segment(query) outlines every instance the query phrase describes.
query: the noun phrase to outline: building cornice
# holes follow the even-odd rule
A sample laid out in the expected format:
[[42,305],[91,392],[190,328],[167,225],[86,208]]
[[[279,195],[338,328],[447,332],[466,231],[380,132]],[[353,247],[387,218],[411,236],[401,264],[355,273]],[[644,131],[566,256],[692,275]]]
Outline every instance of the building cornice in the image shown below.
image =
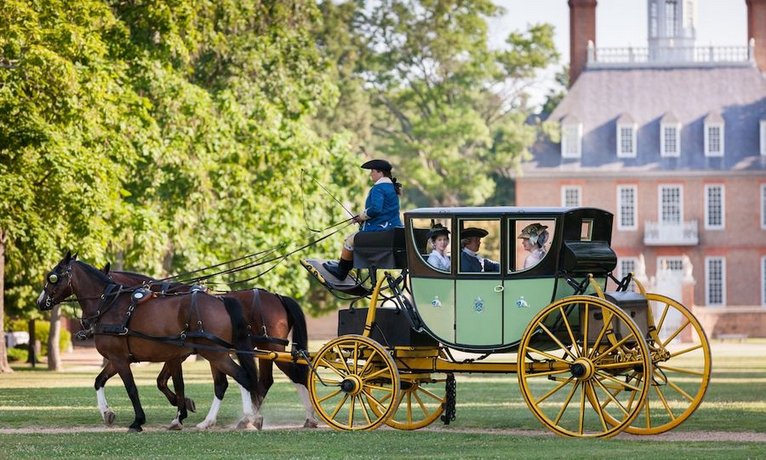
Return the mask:
[[664,178],[682,178],[693,177],[697,178],[726,176],[727,177],[762,177],[766,180],[766,171],[762,170],[722,170],[688,171],[683,170],[669,171],[645,170],[636,170],[628,169],[617,171],[589,170],[578,170],[574,171],[562,169],[558,170],[551,169],[528,170],[517,176],[517,180],[532,179],[567,178],[597,178],[602,179],[606,178],[623,179],[628,178],[641,179],[661,177]]

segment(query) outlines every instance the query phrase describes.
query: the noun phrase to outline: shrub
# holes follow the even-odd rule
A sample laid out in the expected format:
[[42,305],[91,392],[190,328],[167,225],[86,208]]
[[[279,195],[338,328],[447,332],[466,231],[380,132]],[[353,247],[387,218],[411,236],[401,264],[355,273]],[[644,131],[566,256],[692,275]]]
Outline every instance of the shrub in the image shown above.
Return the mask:
[[[43,320],[36,320],[35,325],[35,340],[39,340],[41,344],[41,355],[46,357],[48,353],[47,343],[50,332],[50,322]],[[59,351],[68,351],[71,345],[71,333],[67,330],[61,327],[60,331],[59,344]],[[16,319],[9,322],[10,328],[7,330],[22,331],[28,331],[28,321],[21,319]]]
[[26,349],[14,348],[16,347],[7,349],[7,356],[9,362],[26,362],[28,357],[28,352]]

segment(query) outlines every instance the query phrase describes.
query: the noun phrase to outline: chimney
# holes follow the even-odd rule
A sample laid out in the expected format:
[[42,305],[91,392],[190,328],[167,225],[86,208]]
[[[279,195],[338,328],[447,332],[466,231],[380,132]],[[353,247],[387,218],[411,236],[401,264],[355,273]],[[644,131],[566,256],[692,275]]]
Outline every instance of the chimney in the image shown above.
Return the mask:
[[[596,12],[597,0],[569,0],[568,2],[570,9],[570,55],[569,86],[571,87],[585,68],[588,60],[588,42],[592,41],[595,47],[596,41]],[[753,1],[764,5],[765,0],[747,0],[748,2]]]
[[748,41],[754,40],[755,44],[755,61],[757,66],[762,72],[766,72],[766,0],[746,0],[747,8],[748,34]]

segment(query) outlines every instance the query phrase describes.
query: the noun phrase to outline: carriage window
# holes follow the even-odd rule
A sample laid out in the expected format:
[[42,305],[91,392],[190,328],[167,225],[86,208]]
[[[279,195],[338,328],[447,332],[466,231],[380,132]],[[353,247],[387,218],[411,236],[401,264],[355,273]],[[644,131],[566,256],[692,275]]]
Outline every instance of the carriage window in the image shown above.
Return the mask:
[[500,223],[498,219],[490,220],[461,220],[459,225],[460,229],[460,259],[459,268],[461,273],[500,273]]
[[581,226],[581,230],[580,241],[592,241],[592,236],[593,220],[591,219],[583,219]]
[[510,231],[509,240],[515,239],[515,243],[509,244],[509,248],[515,248],[515,253],[510,255],[509,260],[511,264],[508,271],[518,271],[528,269],[536,265],[546,256],[549,251],[555,228],[555,220],[549,219],[545,220],[537,219],[524,219],[510,222],[509,227]]
[[422,259],[432,268],[438,271],[446,273],[451,272],[451,219],[445,218],[432,219],[430,218],[417,218],[412,220],[412,224],[414,243]]

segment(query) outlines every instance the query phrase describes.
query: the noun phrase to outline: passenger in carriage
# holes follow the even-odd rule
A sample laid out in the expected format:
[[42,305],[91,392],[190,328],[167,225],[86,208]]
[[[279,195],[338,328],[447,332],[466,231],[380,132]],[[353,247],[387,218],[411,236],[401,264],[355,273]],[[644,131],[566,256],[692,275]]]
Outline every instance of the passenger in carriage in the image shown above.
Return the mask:
[[[387,160],[375,159],[362,163],[361,168],[370,170],[370,175],[373,185],[367,196],[364,210],[352,219],[361,225],[360,232],[368,232],[383,231],[403,226],[400,216],[399,196],[401,192],[401,185],[392,175],[392,166]],[[322,265],[327,271],[340,280],[344,280],[353,266],[353,247],[356,232],[346,237],[341,255],[338,262],[326,262]]]
[[524,250],[530,253],[526,258],[523,265],[524,269],[532,267],[541,261],[546,254],[544,246],[550,236],[547,230],[548,227],[539,223],[533,223],[523,228],[518,237],[523,240],[522,243]]
[[427,260],[429,264],[438,270],[445,271],[450,271],[451,267],[450,257],[446,253],[446,251],[449,246],[449,230],[442,225],[437,223],[429,231],[428,236],[433,249]]
[[481,244],[481,239],[487,236],[489,232],[480,228],[470,227],[463,230],[461,235],[460,272],[499,272],[501,267],[499,263],[483,257],[478,254]]

